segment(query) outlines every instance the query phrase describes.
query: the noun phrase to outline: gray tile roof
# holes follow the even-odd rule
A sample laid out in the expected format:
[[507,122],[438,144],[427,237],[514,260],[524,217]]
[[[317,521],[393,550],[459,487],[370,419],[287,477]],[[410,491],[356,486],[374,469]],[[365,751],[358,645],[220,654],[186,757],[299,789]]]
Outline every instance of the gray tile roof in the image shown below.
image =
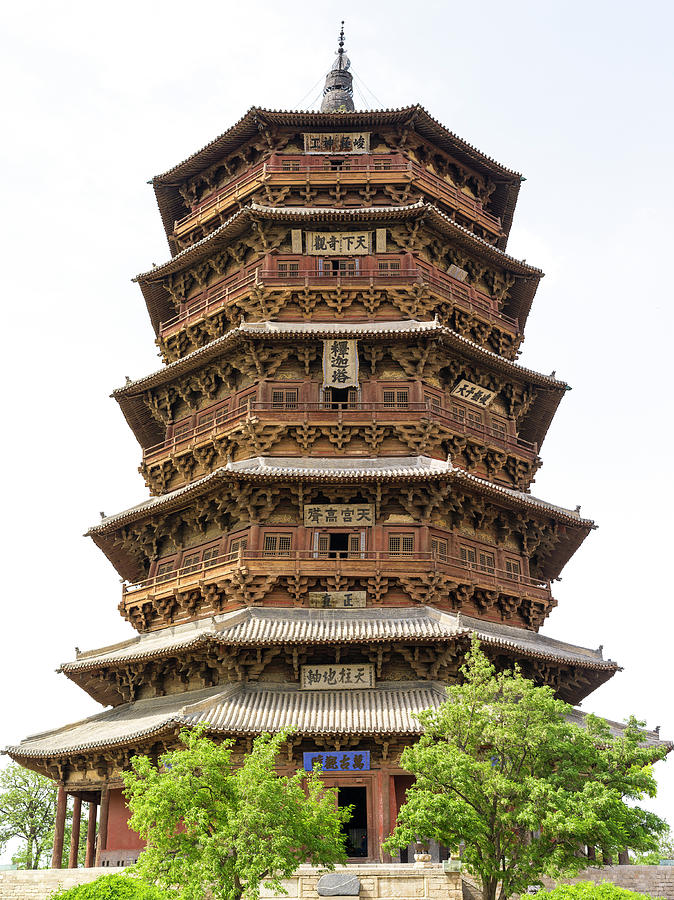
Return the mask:
[[21,744],[7,748],[7,753],[16,758],[41,758],[79,753],[91,749],[132,743],[183,726],[209,723],[211,732],[249,734],[277,730],[294,725],[303,734],[419,734],[420,726],[414,715],[424,709],[438,706],[445,699],[444,686],[434,682],[381,683],[376,688],[362,691],[301,691],[296,686],[239,684],[125,704],[80,722],[27,738]]
[[589,529],[595,525],[592,521],[581,517],[578,511],[551,504],[525,492],[501,486],[470,473],[448,460],[444,461],[420,455],[412,457],[333,458],[309,457],[255,457],[228,464],[184,486],[159,496],[149,498],[136,506],[104,518],[88,530],[87,534],[93,536],[104,533],[112,527],[140,519],[143,515],[178,503],[193,495],[198,495],[209,486],[236,476],[252,480],[264,479],[283,480],[298,479],[328,481],[376,481],[401,478],[418,481],[447,477],[473,486],[486,495],[504,497],[520,506],[553,512],[566,522]]
[[[419,734],[420,727],[415,715],[425,709],[438,707],[445,699],[444,686],[439,682],[381,682],[376,688],[359,691],[304,691],[295,686],[263,684],[237,684],[126,704],[63,728],[32,736],[5,751],[15,759],[34,759],[77,754],[98,748],[133,745],[148,738],[200,723],[208,723],[210,733],[253,735],[295,725],[301,735],[358,735]],[[665,743],[656,732],[645,732],[645,742],[650,745]],[[569,719],[582,726],[586,714],[574,709]],[[619,735],[623,727],[620,723],[610,722],[612,734]]]
[[463,636],[477,635],[484,643],[529,656],[596,669],[617,669],[617,663],[603,658],[601,651],[577,646],[517,627],[445,612],[428,607],[408,608],[370,608],[355,610],[325,610],[280,608],[244,609],[140,635],[123,643],[80,654],[76,660],[63,665],[61,670],[70,675],[104,666],[119,665],[136,660],[170,655],[209,642],[225,645],[253,646],[283,644],[373,643],[392,640],[414,642],[451,640]]
[[272,322],[244,323],[230,330],[220,337],[147,375],[129,382],[113,391],[112,396],[118,399],[169,381],[219,355],[231,344],[235,343],[243,337],[262,337],[291,340],[300,337],[309,337],[317,339],[336,336],[358,338],[369,336],[391,336],[430,333],[442,337],[468,355],[489,362],[501,370],[521,379],[533,381],[537,385],[563,391],[568,389],[568,385],[555,377],[536,372],[483,347],[435,321],[405,320],[375,321],[362,323],[286,322]]

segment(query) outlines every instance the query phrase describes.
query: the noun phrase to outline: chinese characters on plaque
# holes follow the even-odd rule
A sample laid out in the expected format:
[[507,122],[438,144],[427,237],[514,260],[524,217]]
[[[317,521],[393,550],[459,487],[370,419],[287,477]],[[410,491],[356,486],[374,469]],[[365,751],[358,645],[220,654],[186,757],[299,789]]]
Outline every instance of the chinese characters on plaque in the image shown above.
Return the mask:
[[351,387],[358,387],[359,381],[359,368],[357,340],[347,340],[336,339],[323,341],[323,371],[324,387],[335,387],[339,389]]
[[306,231],[306,243],[307,253],[311,255],[366,255],[371,252],[372,238],[372,231],[352,232],[320,232]]
[[370,771],[370,751],[359,751],[303,752],[303,769],[308,772],[320,766],[323,772],[356,771]]
[[489,405],[496,395],[496,392],[488,390],[463,379],[451,390],[451,395],[457,397],[461,398],[485,408]]
[[304,153],[367,153],[370,149],[370,133],[304,133]]
[[304,690],[354,690],[371,688],[375,686],[374,664],[369,664],[304,665],[300,667],[300,687]]
[[366,605],[366,591],[347,591],[345,592],[308,592],[309,606],[313,608],[364,608]]
[[338,527],[353,525],[368,526],[374,525],[374,504],[338,504],[304,505],[304,527],[317,526],[324,526],[328,525]]

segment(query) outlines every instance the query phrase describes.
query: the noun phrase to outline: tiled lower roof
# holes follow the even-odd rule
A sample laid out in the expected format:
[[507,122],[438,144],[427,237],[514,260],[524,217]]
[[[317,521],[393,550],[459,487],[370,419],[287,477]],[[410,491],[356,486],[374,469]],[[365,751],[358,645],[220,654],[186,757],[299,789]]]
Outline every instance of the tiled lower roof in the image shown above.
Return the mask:
[[60,669],[69,675],[106,666],[120,665],[137,660],[168,656],[208,642],[232,646],[266,646],[295,644],[374,643],[385,641],[429,642],[450,640],[475,634],[486,644],[537,658],[594,669],[617,669],[617,663],[603,658],[601,651],[582,647],[555,640],[545,635],[501,623],[491,622],[425,607],[342,610],[322,610],[289,608],[245,609],[140,635],[118,645],[80,654],[77,660],[63,665]]
[[444,686],[434,682],[392,682],[363,691],[303,691],[294,686],[262,684],[238,684],[158,698],[128,703],[69,726],[30,737],[18,745],[7,748],[7,753],[16,758],[40,758],[74,754],[98,748],[130,744],[180,727],[208,723],[210,732],[229,734],[254,734],[294,726],[303,734],[417,734],[421,730],[415,714],[425,709],[439,706],[445,699]]
[[[383,682],[374,689],[358,691],[302,691],[295,686],[262,684],[238,684],[159,698],[128,703],[80,722],[27,738],[21,744],[7,748],[5,752],[16,759],[41,759],[74,755],[102,748],[129,745],[134,746],[150,737],[207,722],[211,733],[249,735],[295,726],[301,735],[416,735],[422,730],[415,715],[425,709],[436,708],[445,700],[444,687],[440,682]],[[644,744],[665,744],[656,732],[644,732]],[[580,726],[586,714],[574,709],[569,718]],[[610,721],[611,733],[619,735],[624,726]]]

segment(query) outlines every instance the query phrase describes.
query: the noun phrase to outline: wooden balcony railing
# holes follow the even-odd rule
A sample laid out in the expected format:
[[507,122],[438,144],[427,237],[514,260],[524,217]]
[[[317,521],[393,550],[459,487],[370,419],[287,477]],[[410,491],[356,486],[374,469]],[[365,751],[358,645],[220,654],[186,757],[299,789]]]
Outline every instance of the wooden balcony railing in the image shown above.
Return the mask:
[[395,554],[382,551],[339,552],[293,551],[283,554],[252,550],[220,555],[207,562],[189,566],[123,586],[123,601],[128,607],[141,602],[150,594],[157,596],[195,588],[206,582],[211,582],[241,566],[254,575],[259,573],[284,575],[325,576],[339,574],[349,577],[367,577],[374,569],[386,576],[425,574],[436,571],[455,577],[458,582],[471,584],[490,590],[495,590],[547,600],[551,597],[550,582],[514,574],[503,569],[479,566],[456,557],[442,556],[428,552],[419,552]]
[[249,196],[265,184],[287,186],[308,184],[329,187],[337,185],[360,184],[412,184],[458,211],[493,235],[501,236],[501,220],[487,212],[479,201],[472,198],[449,182],[415,162],[396,154],[382,155],[361,160],[345,160],[336,168],[322,157],[273,157],[267,162],[257,164],[240,177],[231,181],[193,207],[189,214],[174,222],[174,236],[181,237],[192,229],[209,221],[219,213]]
[[462,435],[475,437],[487,444],[499,447],[530,459],[535,457],[537,450],[536,444],[493,428],[488,425],[469,422],[448,409],[423,402],[409,402],[405,405],[373,402],[334,403],[329,401],[288,403],[279,404],[249,401],[245,404],[229,409],[216,410],[213,420],[180,433],[143,450],[143,461],[149,463],[170,452],[186,450],[208,439],[211,435],[232,425],[250,416],[258,417],[266,423],[300,424],[306,420],[311,424],[325,425],[338,424],[353,425],[375,423],[386,424],[395,423],[408,424],[421,416],[427,416]]
[[160,324],[159,335],[164,338],[176,333],[186,324],[191,323],[205,314],[227,306],[234,300],[255,286],[325,289],[343,287],[360,288],[364,287],[405,288],[426,284],[438,294],[465,310],[473,313],[492,324],[500,325],[519,333],[518,320],[503,313],[494,311],[488,298],[446,273],[436,270],[408,267],[399,270],[385,271],[364,266],[356,271],[343,271],[338,273],[317,270],[295,274],[281,274],[275,269],[259,267],[247,267],[204,293],[202,297],[189,304],[189,308],[170,319]]

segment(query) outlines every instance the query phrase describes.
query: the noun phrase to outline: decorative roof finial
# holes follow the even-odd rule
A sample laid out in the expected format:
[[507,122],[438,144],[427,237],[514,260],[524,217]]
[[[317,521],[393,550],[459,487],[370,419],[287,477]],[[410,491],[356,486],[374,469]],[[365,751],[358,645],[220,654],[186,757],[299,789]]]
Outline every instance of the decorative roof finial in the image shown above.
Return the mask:
[[342,21],[336,57],[331,69],[326,78],[321,107],[321,112],[349,112],[354,110],[352,76],[349,70],[350,66],[350,61],[344,48],[344,21]]

